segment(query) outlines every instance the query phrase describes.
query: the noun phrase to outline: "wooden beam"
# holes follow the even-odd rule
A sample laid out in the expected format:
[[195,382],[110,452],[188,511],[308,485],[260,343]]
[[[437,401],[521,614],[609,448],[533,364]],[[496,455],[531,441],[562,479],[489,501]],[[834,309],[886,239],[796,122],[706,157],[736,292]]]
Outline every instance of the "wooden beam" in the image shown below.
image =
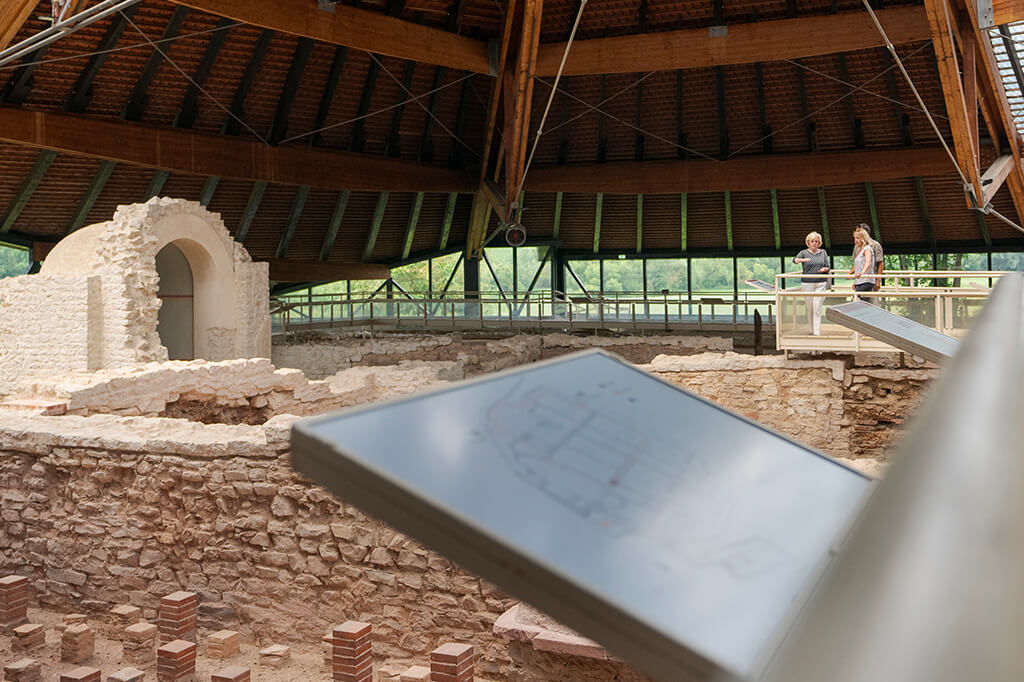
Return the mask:
[[512,222],[523,188],[532,106],[532,97],[535,79],[537,55],[540,41],[543,0],[524,0],[521,36],[514,71],[508,72],[513,82],[511,107],[512,115],[511,120],[506,120],[504,140],[506,150],[505,161],[505,181],[507,209],[503,219]]
[[39,4],[39,0],[6,0],[6,2],[0,5],[0,50],[6,49],[13,42],[21,28]]
[[298,145],[268,146],[255,141],[211,134],[61,113],[32,111],[21,108],[0,107],[0,139],[6,142],[202,176],[214,175],[238,179],[341,190],[372,191],[380,190],[441,192],[473,191],[468,177],[463,171],[416,163]]
[[281,282],[329,282],[343,280],[371,280],[386,279],[390,277],[390,266],[379,264],[357,263],[332,263],[317,261],[309,261],[269,259],[269,278],[274,281]]
[[915,176],[949,175],[949,158],[940,146],[911,148],[765,155],[733,158],[727,162],[705,160],[628,162],[555,167],[532,168],[526,185],[529,191],[628,194],[661,194],[685,192],[712,192],[802,188],[896,179]]
[[333,12],[319,10],[314,2],[284,3],[274,0],[171,0],[176,3],[257,26],[333,44],[347,46],[378,54],[485,74],[490,70],[485,41],[473,39],[341,3],[335,4]]
[[[992,0],[993,18],[992,25],[1001,25],[1019,21],[1024,21],[1024,5],[1018,0]],[[987,26],[982,26],[982,28],[987,28]]]
[[[573,41],[563,76],[659,71],[710,67],[721,65],[752,63],[765,60],[767,56],[774,60],[792,59],[857,50],[884,45],[881,37],[867,13],[859,10],[838,14],[729,25],[725,35],[712,35],[708,28],[691,29]],[[921,6],[908,6],[876,11],[877,16],[894,44],[921,41],[930,39],[929,25]],[[564,42],[543,44],[538,54],[537,76],[554,76],[566,47]]]
[[[959,15],[963,31],[973,33],[976,52],[976,62],[981,104],[990,133],[994,137],[1004,136],[1008,144],[1008,151],[1015,160],[1009,177],[1006,183],[1018,217],[1024,217],[1024,158],[1021,153],[1023,142],[1017,130],[1016,122],[1008,101],[996,57],[993,50],[990,36],[983,33],[978,27],[977,6],[971,1],[965,1]],[[1018,15],[1024,15],[1024,11],[1019,0],[1016,4]],[[997,144],[998,153],[1005,153]],[[1014,50],[1008,49],[1009,55],[1014,55]],[[1020,65],[1011,62],[1011,66],[1016,67]]]
[[563,192],[557,190],[556,195],[552,231],[552,238],[557,241],[559,237],[563,198]]
[[1014,167],[1015,162],[1012,155],[1007,154],[997,158],[982,176],[981,181],[983,195],[981,201],[983,207],[989,203],[994,195],[1002,185],[1010,174]]
[[[965,99],[965,92],[961,76],[952,34],[953,27],[952,23],[953,11],[945,0],[925,0],[924,4],[931,31],[933,46],[937,62],[941,84],[954,145],[954,151],[958,166],[974,189],[977,200],[981,198],[980,174],[976,151],[972,143],[973,136],[970,129],[971,116],[969,110],[970,103]],[[976,109],[977,104],[975,99],[973,104]]]
[[268,183],[265,181],[256,181],[252,188],[242,218],[234,235],[234,240],[244,244],[245,239],[261,203]]

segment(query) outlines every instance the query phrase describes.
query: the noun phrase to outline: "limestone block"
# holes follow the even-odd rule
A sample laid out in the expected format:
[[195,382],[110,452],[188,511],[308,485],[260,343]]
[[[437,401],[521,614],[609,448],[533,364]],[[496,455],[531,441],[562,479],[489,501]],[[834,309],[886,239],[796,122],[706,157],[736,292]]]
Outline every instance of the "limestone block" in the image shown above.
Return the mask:
[[145,672],[141,670],[131,667],[123,668],[111,674],[107,678],[107,682],[143,682],[145,677]]
[[259,650],[259,664],[263,666],[275,667],[279,667],[285,664],[290,658],[290,647],[285,645],[275,644]]

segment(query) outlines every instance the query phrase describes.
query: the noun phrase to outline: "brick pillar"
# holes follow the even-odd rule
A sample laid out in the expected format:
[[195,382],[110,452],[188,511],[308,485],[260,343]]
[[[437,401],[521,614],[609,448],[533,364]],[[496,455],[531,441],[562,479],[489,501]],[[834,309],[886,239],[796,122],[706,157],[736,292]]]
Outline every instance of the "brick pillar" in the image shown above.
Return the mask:
[[212,673],[211,678],[211,682],[250,682],[251,676],[249,668],[238,666],[231,666]]
[[82,666],[64,673],[59,676],[59,682],[101,682],[101,669]]
[[8,630],[27,622],[28,589],[29,582],[27,577],[16,575],[8,575],[0,579],[0,630]]
[[371,635],[372,626],[367,623],[349,621],[333,628],[332,663],[333,680],[340,682],[372,682],[373,676],[372,647]]
[[161,598],[158,622],[161,644],[176,640],[196,641],[197,613],[198,596],[195,592],[179,591]]
[[75,663],[81,663],[89,659],[94,655],[95,647],[95,634],[87,624],[81,623],[67,626],[61,636],[61,661]]
[[185,640],[175,640],[162,646],[157,649],[157,682],[176,682],[193,679],[196,673],[196,644]]
[[472,682],[474,678],[475,651],[472,645],[449,643],[443,645],[432,651],[430,655],[431,669],[431,682]]

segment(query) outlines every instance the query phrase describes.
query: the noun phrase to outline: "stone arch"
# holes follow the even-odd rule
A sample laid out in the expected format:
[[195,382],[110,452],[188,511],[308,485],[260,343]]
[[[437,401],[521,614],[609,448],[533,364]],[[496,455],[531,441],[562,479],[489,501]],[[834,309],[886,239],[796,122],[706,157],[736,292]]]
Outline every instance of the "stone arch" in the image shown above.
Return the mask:
[[[252,262],[244,247],[232,240],[218,214],[209,212],[197,202],[157,197],[145,203],[120,206],[111,220],[82,228],[58,243],[48,255],[39,274],[9,278],[0,285],[0,304],[9,306],[12,314],[0,319],[0,335],[13,341],[0,354],[0,359],[17,357],[17,363],[0,369],[0,385],[19,377],[115,367],[168,359],[157,330],[159,303],[156,253],[171,242],[184,254],[193,272],[195,301],[194,357],[215,360],[270,356],[268,264]],[[32,334],[19,333],[18,316],[30,318],[43,309],[52,338],[37,327]],[[32,350],[37,344],[47,352]]]

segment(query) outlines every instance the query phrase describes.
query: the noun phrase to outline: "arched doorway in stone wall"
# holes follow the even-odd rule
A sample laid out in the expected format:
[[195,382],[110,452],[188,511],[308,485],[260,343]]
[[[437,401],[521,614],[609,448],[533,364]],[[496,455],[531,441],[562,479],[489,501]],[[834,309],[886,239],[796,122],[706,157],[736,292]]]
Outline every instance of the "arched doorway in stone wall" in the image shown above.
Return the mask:
[[161,343],[167,348],[169,360],[190,360],[195,358],[194,329],[194,283],[192,269],[184,253],[173,243],[168,243],[156,254],[156,268],[159,280],[157,297],[162,301],[158,316],[157,330]]

